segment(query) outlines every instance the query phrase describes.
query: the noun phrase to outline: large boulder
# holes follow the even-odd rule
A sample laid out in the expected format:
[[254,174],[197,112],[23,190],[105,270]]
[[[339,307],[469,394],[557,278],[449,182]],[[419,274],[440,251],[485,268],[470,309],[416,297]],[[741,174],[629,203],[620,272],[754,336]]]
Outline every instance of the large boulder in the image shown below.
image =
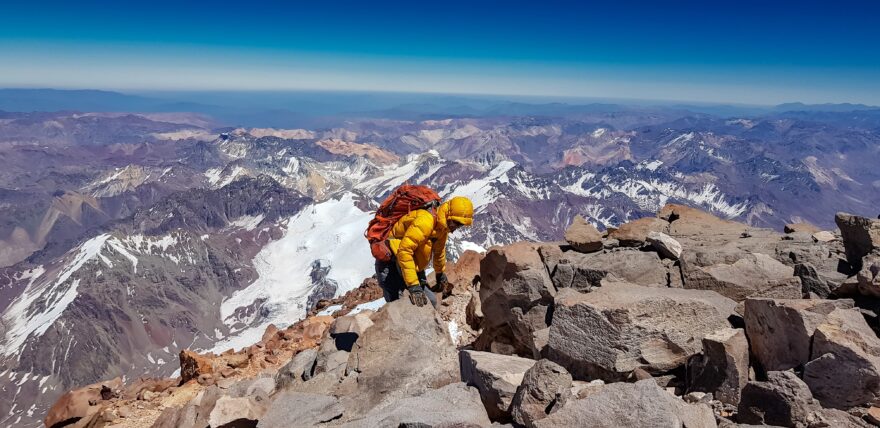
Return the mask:
[[586,253],[598,251],[603,248],[602,235],[595,227],[578,214],[573,220],[571,225],[565,230],[565,239],[574,250]]
[[844,245],[847,259],[851,265],[858,269],[862,266],[862,258],[871,253],[880,250],[880,219],[872,219],[841,212],[835,216],[835,222],[840,230]]
[[675,238],[683,237],[728,236],[737,238],[750,228],[746,225],[721,219],[715,216],[695,208],[674,204],[666,204],[658,213],[658,217],[670,223],[665,233]]
[[751,345],[751,351],[762,368],[767,371],[775,371],[786,370],[800,366],[808,362],[811,358],[812,337],[815,330],[825,319],[829,313],[839,308],[853,308],[853,300],[826,300],[748,299],[745,303],[745,326]]
[[102,396],[102,391],[109,391],[116,395],[123,386],[122,378],[116,378],[110,381],[100,382],[66,392],[57,400],[49,410],[44,420],[45,426],[49,428],[69,424],[98,413],[102,408],[102,402],[112,398],[105,392]]
[[794,276],[794,269],[765,254],[759,253],[747,253],[737,257],[730,263],[707,264],[704,255],[706,250],[685,253],[682,262],[682,269],[684,288],[716,291],[720,294],[740,302],[751,297],[785,298],[796,299],[802,297],[802,286],[799,278]]
[[299,426],[314,426],[340,418],[344,412],[344,408],[335,397],[331,396],[288,391],[284,391],[274,396],[266,411],[259,420],[257,428],[281,428],[290,427],[294,422]]
[[491,423],[480,400],[480,396],[476,389],[469,387],[462,383],[454,383],[438,389],[427,390],[421,395],[403,398],[390,402],[386,405],[376,409],[363,417],[341,425],[346,428],[375,427],[379,428],[420,427],[489,427]]
[[544,318],[556,292],[547,270],[535,245],[527,242],[520,242],[506,246],[492,248],[482,260],[480,266],[481,284],[479,294],[483,313],[482,334],[477,344],[478,349],[485,350],[491,349],[493,342],[503,342],[513,346],[516,353],[530,356],[539,355],[544,345],[534,333],[548,329],[548,320]]
[[368,410],[378,404],[407,396],[413,396],[433,388],[438,388],[458,380],[459,371],[457,353],[444,324],[430,305],[422,307],[413,306],[408,300],[403,299],[386,304],[373,318],[373,324],[358,338],[348,359],[348,369],[358,376],[356,387],[351,393],[357,400],[348,407],[355,412]]
[[518,424],[531,428],[535,426],[535,422],[561,409],[572,398],[572,377],[564,368],[549,360],[543,359],[533,365],[525,374],[522,381],[515,394],[511,407],[511,414],[514,421]]
[[631,383],[616,383],[607,385],[583,399],[571,401],[560,410],[534,423],[534,427],[545,428],[588,426],[595,428],[639,427],[671,427],[708,428],[717,426],[713,412],[707,405],[691,405],[661,389],[654,380],[649,379]]
[[768,381],[750,381],[743,390],[741,400],[738,407],[738,421],[742,423],[755,424],[763,424],[788,427],[805,426],[810,414],[820,408],[819,404],[814,400],[808,386],[791,371],[768,372]]
[[318,353],[316,349],[312,348],[303,351],[299,353],[277,372],[276,377],[276,388],[280,390],[285,388],[295,383],[308,380],[312,377],[314,370]]
[[518,387],[522,381],[524,374],[535,364],[534,360],[513,356],[509,356],[477,351],[464,350],[459,353],[461,380],[471,386],[476,387],[489,416],[494,421],[506,422],[510,420],[510,406]]
[[733,313],[736,303],[711,291],[654,288],[622,283],[607,283],[590,293],[579,293],[572,290],[561,290],[557,296],[549,338],[549,357],[570,371],[577,379],[596,378],[614,380],[638,368],[651,372],[663,372],[683,365],[689,357],[702,351],[701,342],[702,338],[716,331],[729,327],[728,317]]
[[655,217],[643,217],[623,224],[608,234],[608,238],[617,239],[621,246],[632,247],[639,247],[643,245],[647,242],[648,235],[653,232],[664,232],[670,224],[666,221]]
[[804,367],[804,380],[808,384],[814,395],[824,406],[843,409],[876,402],[880,397],[880,340],[870,328],[859,311],[854,309],[838,309],[829,313],[815,331],[812,347],[812,360]]
[[[574,270],[571,287],[583,291],[589,291],[584,282],[596,287],[606,277],[610,274],[615,280],[646,286],[667,287],[670,281],[669,270],[656,252],[644,251],[628,248],[622,248],[613,251],[589,254],[565,253],[566,260]],[[559,286],[558,273],[565,265],[559,263],[556,268],[558,274],[553,276],[553,282]]]
[[741,391],[748,382],[749,368],[749,347],[745,332],[741,329],[726,328],[706,336],[702,339],[703,353],[693,357],[688,363],[688,374],[687,378],[689,391],[711,392],[716,400],[735,406],[739,403]]

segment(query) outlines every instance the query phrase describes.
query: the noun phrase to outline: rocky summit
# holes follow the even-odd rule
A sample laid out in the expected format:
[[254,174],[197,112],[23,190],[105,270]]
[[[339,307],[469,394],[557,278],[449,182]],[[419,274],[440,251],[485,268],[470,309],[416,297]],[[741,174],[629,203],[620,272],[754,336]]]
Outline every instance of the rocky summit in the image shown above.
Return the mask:
[[831,239],[815,239],[816,229],[788,225],[784,233],[728,221],[685,206],[665,205],[655,217],[601,233],[578,218],[560,242],[522,242],[490,248],[484,255],[467,251],[450,269],[452,282],[436,308],[414,306],[405,299],[386,304],[372,278],[340,298],[319,301],[306,318],[282,330],[270,324],[259,341],[241,349],[217,353],[179,352],[179,376],[170,378],[110,379],[66,392],[44,417],[46,427],[491,427],[744,427],[748,426],[819,427],[865,427],[880,424],[880,321],[872,268],[880,253],[876,234],[880,221],[841,213]]

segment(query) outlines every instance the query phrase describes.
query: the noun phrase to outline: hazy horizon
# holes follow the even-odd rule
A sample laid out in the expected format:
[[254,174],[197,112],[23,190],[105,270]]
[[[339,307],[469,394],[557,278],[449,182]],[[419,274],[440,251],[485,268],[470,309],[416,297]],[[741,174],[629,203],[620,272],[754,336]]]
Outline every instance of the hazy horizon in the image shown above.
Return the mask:
[[772,105],[790,102],[880,104],[880,58],[872,54],[880,37],[880,29],[870,21],[880,12],[880,3],[857,2],[780,4],[738,3],[736,9],[694,2],[667,4],[590,5],[553,2],[540,5],[490,2],[478,4],[447,2],[438,8],[397,2],[383,7],[363,3],[234,5],[159,2],[147,8],[128,6],[108,8],[96,3],[14,4],[6,8],[11,21],[0,29],[0,87],[98,89],[128,92],[173,91],[349,91],[586,98],[758,105]]

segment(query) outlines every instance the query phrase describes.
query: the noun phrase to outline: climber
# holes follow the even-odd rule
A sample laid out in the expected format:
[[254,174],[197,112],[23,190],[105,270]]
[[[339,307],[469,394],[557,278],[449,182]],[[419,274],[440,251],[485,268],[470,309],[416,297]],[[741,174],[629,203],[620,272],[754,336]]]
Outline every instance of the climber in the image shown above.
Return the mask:
[[435,296],[428,286],[425,270],[432,259],[437,285],[441,289],[449,282],[444,272],[446,261],[446,243],[448,234],[464,226],[470,226],[473,221],[473,204],[467,197],[455,197],[439,205],[434,214],[427,209],[417,209],[404,216],[394,224],[387,241],[394,256],[388,262],[376,260],[376,273],[378,281],[383,290],[385,300],[389,302],[399,299],[404,290],[408,290],[411,302],[418,306],[424,306],[429,300],[436,308],[437,302]]

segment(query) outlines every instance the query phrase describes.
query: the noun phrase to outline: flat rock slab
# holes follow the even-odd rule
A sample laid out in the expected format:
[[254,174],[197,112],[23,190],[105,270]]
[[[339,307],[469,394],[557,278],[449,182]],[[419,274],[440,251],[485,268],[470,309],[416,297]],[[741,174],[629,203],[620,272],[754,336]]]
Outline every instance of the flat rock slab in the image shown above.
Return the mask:
[[344,412],[344,408],[335,397],[324,395],[286,391],[275,395],[265,414],[261,417],[256,427],[261,428],[283,428],[290,427],[292,423],[302,426],[313,426],[340,418]]
[[534,426],[540,428],[551,428],[588,426],[596,428],[643,427],[673,427],[708,428],[717,426],[713,412],[707,405],[691,405],[661,389],[654,380],[647,379],[633,383],[616,383],[607,385],[583,399],[570,402],[559,411],[543,419],[536,421]]
[[721,263],[709,265],[704,265],[704,261],[700,260],[701,254],[686,253],[683,258],[682,269],[684,288],[690,289],[711,290],[737,301],[741,301],[751,297],[783,298],[796,299],[802,297],[802,286],[799,278],[794,276],[794,268],[781,263],[768,255],[760,253],[746,253],[738,257],[731,263]]
[[346,428],[376,427],[381,428],[416,427],[489,427],[491,423],[480,399],[479,393],[475,388],[469,387],[462,383],[456,383],[434,390],[429,390],[419,396],[403,398],[392,402],[371,412],[364,417],[341,425]]
[[705,291],[646,287],[622,283],[609,283],[589,293],[579,293],[572,290],[561,290],[557,296],[549,338],[549,358],[569,370],[576,379],[601,378],[612,380],[637,368],[655,372],[671,370],[684,364],[689,357],[702,351],[701,339],[714,332],[729,327],[728,317],[733,313],[736,303],[711,291]]

